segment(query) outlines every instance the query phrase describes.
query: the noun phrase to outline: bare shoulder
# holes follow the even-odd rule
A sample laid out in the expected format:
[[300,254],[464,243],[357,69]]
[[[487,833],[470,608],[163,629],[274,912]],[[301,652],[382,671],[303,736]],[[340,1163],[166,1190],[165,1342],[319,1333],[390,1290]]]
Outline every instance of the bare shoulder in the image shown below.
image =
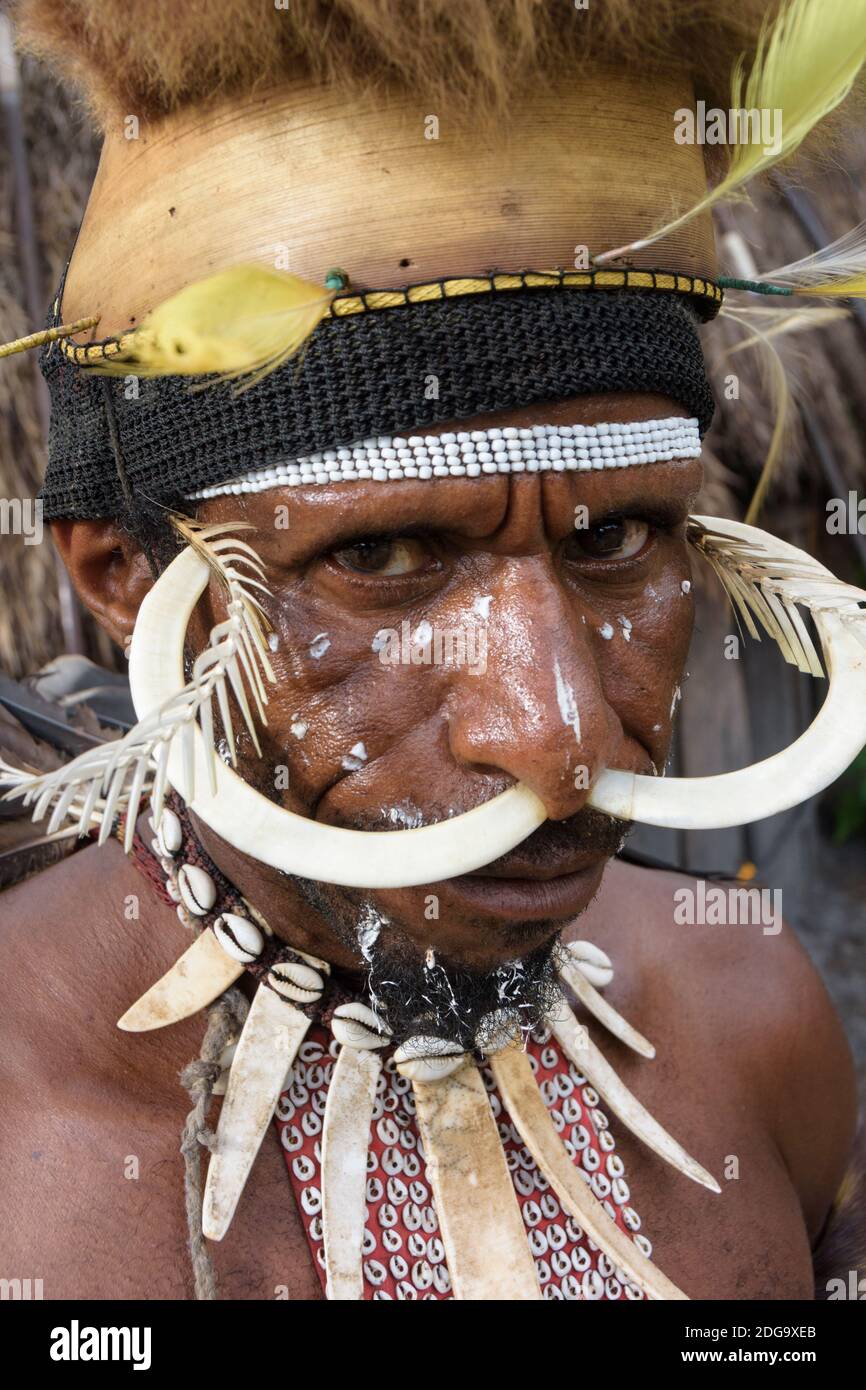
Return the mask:
[[793,928],[782,918],[780,904],[771,891],[730,881],[710,882],[679,873],[646,869],[618,861],[610,866],[602,891],[574,934],[590,936],[616,957],[629,960],[632,998],[627,1003],[658,1028],[668,1028],[679,1044],[715,1053],[726,1084],[739,1091],[767,1127],[800,1200],[810,1235],[817,1236],[841,1182],[853,1148],[856,1120],[856,1086],[850,1049],[840,1021],[823,982]]
[[[79,1043],[84,1066],[110,1059],[121,1062],[123,1038],[115,1024],[145,986],[157,979],[174,961],[187,943],[174,911],[163,903],[113,840],[100,847],[86,847],[31,878],[0,893],[0,1021],[4,1039],[4,1059],[12,1057],[35,1078],[53,1070],[60,1050],[67,1076]],[[27,1056],[20,1056],[19,1041],[34,1040]]]

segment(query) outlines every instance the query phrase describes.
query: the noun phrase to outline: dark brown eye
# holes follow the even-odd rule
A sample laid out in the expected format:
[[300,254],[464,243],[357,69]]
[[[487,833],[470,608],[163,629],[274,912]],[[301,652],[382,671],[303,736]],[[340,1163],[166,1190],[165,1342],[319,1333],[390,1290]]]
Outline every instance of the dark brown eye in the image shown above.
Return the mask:
[[647,522],[628,518],[614,518],[575,532],[567,544],[568,558],[578,563],[583,559],[596,560],[617,560],[631,558],[642,550],[650,534],[650,528]]
[[432,557],[422,542],[411,538],[375,539],[360,541],[352,546],[333,552],[331,558],[339,565],[351,571],[387,577],[417,573],[430,563]]

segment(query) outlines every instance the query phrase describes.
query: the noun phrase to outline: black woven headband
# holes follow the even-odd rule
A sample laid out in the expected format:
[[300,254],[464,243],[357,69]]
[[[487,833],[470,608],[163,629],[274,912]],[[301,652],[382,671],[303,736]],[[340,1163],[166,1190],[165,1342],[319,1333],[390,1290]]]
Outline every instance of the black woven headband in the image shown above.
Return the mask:
[[43,352],[42,365],[52,399],[49,463],[42,493],[45,519],[112,517],[128,511],[131,496],[175,506],[188,494],[255,469],[373,436],[415,431],[453,420],[598,392],[641,391],[667,395],[699,420],[702,434],[709,425],[714,408],[697,332],[698,321],[713,312],[721,293],[708,282],[697,282],[706,294],[688,294],[686,277],[666,277],[686,282],[676,290],[632,288],[529,288],[406,303],[377,312],[335,313],[320,324],[301,355],[243,393],[222,384],[191,392],[195,379],[170,377],[143,380],[97,377],[69,357],[70,345],[54,344]]

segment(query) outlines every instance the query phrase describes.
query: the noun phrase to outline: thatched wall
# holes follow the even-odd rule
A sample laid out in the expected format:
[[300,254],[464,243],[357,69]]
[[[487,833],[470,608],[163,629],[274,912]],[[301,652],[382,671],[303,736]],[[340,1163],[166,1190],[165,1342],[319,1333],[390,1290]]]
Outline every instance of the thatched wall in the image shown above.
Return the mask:
[[[26,141],[26,162],[31,192],[41,308],[43,316],[72,246],[97,161],[98,143],[69,99],[35,62],[21,62],[20,112]],[[26,545],[22,536],[0,534],[0,669],[14,676],[33,670],[65,647],[58,595],[57,563],[47,531],[43,544]],[[0,498],[36,497],[45,461],[44,423],[35,353],[5,359],[0,366]],[[11,94],[6,95],[0,127],[0,343],[42,327],[42,321],[32,323],[26,302],[20,238],[16,224],[19,212],[9,128]],[[91,655],[109,657],[109,649],[89,622],[83,622],[85,643]]]

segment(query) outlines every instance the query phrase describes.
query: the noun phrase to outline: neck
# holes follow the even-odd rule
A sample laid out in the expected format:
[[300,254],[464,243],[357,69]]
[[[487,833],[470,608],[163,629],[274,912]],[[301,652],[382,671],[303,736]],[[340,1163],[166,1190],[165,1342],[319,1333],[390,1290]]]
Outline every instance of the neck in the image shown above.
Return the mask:
[[265,920],[276,937],[299,950],[317,957],[346,972],[360,974],[360,957],[338,942],[323,917],[306,902],[288,875],[243,855],[208,827],[201,819],[190,813],[196,836],[215,864],[246,900]]

